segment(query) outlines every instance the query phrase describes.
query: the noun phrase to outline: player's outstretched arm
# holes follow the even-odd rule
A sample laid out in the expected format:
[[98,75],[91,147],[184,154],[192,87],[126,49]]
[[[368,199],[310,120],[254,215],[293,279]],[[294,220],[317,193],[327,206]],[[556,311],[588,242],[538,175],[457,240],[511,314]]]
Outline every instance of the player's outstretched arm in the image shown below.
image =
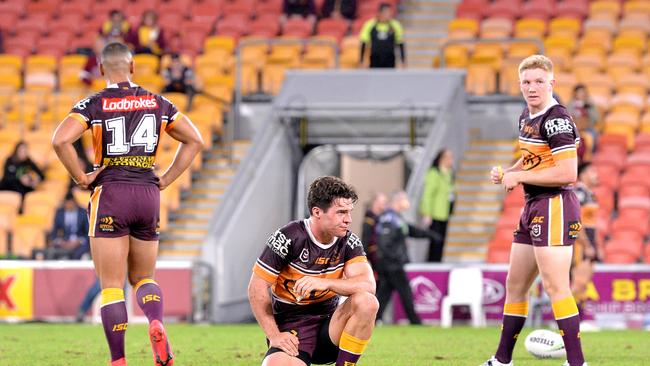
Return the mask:
[[271,347],[275,347],[280,349],[292,356],[298,356],[298,338],[293,334],[286,332],[280,332],[272,312],[271,298],[269,292],[270,284],[259,276],[253,273],[250,280],[248,288],[248,295],[251,308],[256,319],[269,341]]
[[93,172],[86,174],[79,163],[79,157],[72,144],[81,137],[86,128],[74,117],[68,116],[61,122],[54,133],[52,140],[53,147],[58,157],[74,181],[81,187],[85,189],[91,184],[104,167],[99,168]]
[[503,181],[504,186],[508,190],[513,188],[517,185],[521,183],[547,187],[559,187],[575,183],[577,179],[577,156],[556,161],[555,165],[546,169],[514,172],[505,174]]
[[355,262],[357,263],[346,264],[344,270],[345,277],[341,279],[331,279],[306,276],[299,279],[294,286],[294,292],[301,295],[304,298],[308,297],[311,292],[315,290],[319,291],[328,290],[332,291],[340,295],[349,296],[355,293],[364,292],[368,292],[374,294],[376,290],[376,285],[373,273],[370,265],[366,262]]
[[159,187],[162,191],[173,182],[190,166],[194,158],[203,148],[203,140],[200,134],[192,122],[186,116],[182,115],[178,120],[174,122],[173,128],[167,131],[170,136],[181,143],[177,151],[172,163],[164,173],[160,177]]

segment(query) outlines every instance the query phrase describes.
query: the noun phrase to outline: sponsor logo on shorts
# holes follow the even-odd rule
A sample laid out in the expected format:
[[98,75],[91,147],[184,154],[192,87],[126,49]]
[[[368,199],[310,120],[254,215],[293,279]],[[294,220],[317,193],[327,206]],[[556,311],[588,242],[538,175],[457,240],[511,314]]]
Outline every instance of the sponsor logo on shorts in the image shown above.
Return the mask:
[[99,218],[99,230],[103,232],[112,232],[115,230],[114,227],[114,218],[111,216],[103,216]]
[[568,235],[570,239],[577,239],[579,231],[581,230],[582,226],[582,225],[579,221],[569,222],[569,233]]
[[307,263],[309,259],[309,252],[307,248],[303,248],[299,257],[300,259],[303,263]]
[[129,96],[121,98],[102,98],[102,110],[105,112],[126,112],[139,110],[156,109],[158,108],[158,103],[155,96],[148,95],[150,96]]
[[531,232],[533,237],[539,238],[541,234],[541,225],[539,224],[535,224],[531,226]]
[[573,128],[572,123],[568,120],[564,118],[555,118],[545,122],[544,127],[547,133],[547,138],[563,133],[573,133]]

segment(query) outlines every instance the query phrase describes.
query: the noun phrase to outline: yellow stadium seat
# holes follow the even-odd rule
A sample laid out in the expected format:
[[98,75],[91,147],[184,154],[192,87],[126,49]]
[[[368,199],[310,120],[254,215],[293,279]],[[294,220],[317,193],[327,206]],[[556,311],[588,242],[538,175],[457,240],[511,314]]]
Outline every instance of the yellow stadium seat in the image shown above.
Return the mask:
[[515,22],[514,37],[519,38],[529,38],[542,39],[546,31],[546,24],[543,20],[531,18],[524,18],[519,20]]
[[593,73],[587,78],[581,81],[586,85],[589,92],[592,96],[595,95],[607,99],[611,98],[614,88],[615,84],[613,78],[609,75],[601,73]]
[[12,210],[17,214],[22,202],[22,196],[19,192],[9,191],[2,190],[0,193],[0,206],[8,207]]
[[518,66],[520,59],[509,58],[503,61],[499,74],[499,92],[513,96],[518,96],[521,94],[519,84],[519,79]]
[[625,124],[611,123],[605,125],[603,130],[603,134],[621,135],[625,137],[628,151],[634,150],[635,138],[636,134],[635,130],[632,126]]
[[539,53],[539,48],[537,44],[533,42],[515,42],[508,45],[508,58],[515,58],[521,60],[530,55]]
[[56,58],[52,56],[42,55],[31,55],[26,58],[26,64],[25,71],[30,73],[33,72],[41,72],[54,73],[57,68],[57,63]]
[[0,73],[0,93],[12,93],[16,92],[21,88],[22,80],[20,74],[14,74]]
[[609,111],[611,113],[625,113],[637,115],[641,115],[641,111],[643,110],[645,102],[644,96],[628,93],[624,94],[617,94],[611,101]]
[[497,18],[489,18],[481,21],[480,32],[480,38],[497,38],[495,39],[503,38],[507,38],[511,36],[513,27],[511,19]]
[[638,13],[627,13],[620,21],[618,25],[618,33],[624,33],[630,31],[639,31],[645,33],[645,34],[650,33],[650,24],[648,24],[648,19],[650,18],[650,14],[640,12]]
[[649,86],[648,77],[643,74],[626,74],[620,75],[616,78],[616,89],[617,93],[628,93],[640,95],[647,95],[648,90]]
[[[315,43],[308,43],[305,48],[305,52],[301,61],[301,68],[308,69],[324,69],[333,68],[336,49],[327,44]],[[335,44],[335,39],[329,39]]]
[[66,55],[61,58],[59,62],[59,66],[58,71],[60,77],[72,75],[77,77],[78,80],[80,71],[83,70],[88,58],[87,56],[78,54],[73,54],[71,55]]
[[478,32],[479,27],[477,21],[473,19],[452,19],[448,24],[448,35],[450,39],[468,39],[475,38]]
[[88,204],[90,200],[91,192],[87,190],[83,190],[78,188],[76,188],[72,190],[72,191],[74,198],[77,204],[78,205],[83,208],[87,208]]
[[26,90],[39,91],[53,91],[56,87],[57,80],[54,72],[34,71],[30,71],[26,73],[24,80],[24,85]]
[[613,52],[625,52],[641,56],[646,48],[646,35],[638,31],[627,31],[626,33],[620,34],[614,39],[613,46]]
[[468,49],[465,45],[455,44],[445,46],[444,51],[445,68],[458,68],[462,69],[466,68],[469,61],[469,54]]
[[556,84],[554,88],[554,92],[560,97],[562,101],[568,101],[572,100],[572,96],[574,87],[578,84],[578,80],[572,73],[566,72],[555,72],[554,75],[556,82]]
[[259,68],[253,65],[247,64],[241,65],[240,76],[240,90],[243,95],[248,95],[254,93],[259,92],[259,85],[260,81],[259,76],[260,72]]
[[589,8],[589,14],[590,18],[600,18],[598,17],[617,18],[620,14],[621,8],[619,0],[600,0],[591,2]]
[[159,93],[162,89],[165,83],[163,78],[160,75],[154,74],[143,75],[136,72],[136,74],[134,78],[134,82],[144,88],[154,93]]
[[46,222],[47,218],[42,215],[19,215],[16,219],[12,232],[13,237],[12,246],[12,254],[22,257],[32,257],[32,251],[35,249],[43,249],[45,246],[45,236],[48,223]]
[[564,38],[575,39],[580,32],[581,28],[581,24],[579,20],[575,18],[571,17],[559,17],[552,19],[549,23],[549,37],[560,37]]
[[248,38],[246,39],[256,40],[260,42],[264,42],[266,43],[252,44],[248,44],[244,46],[240,47],[240,53],[241,63],[247,65],[252,65],[260,69],[264,64],[269,51],[269,46],[265,39],[257,38]]
[[604,54],[610,51],[612,47],[612,34],[610,31],[601,29],[594,29],[585,32],[583,36],[579,42],[579,49],[583,50],[582,49],[590,47],[601,49]]
[[[296,67],[300,58],[300,54],[302,53],[302,45],[299,40],[286,37],[288,38],[281,38],[289,43],[272,45],[270,54],[266,60],[267,64],[278,65],[286,67]],[[295,43],[291,42],[295,40]]]
[[643,0],[629,0],[624,2],[623,7],[623,11],[626,16],[632,14],[641,14],[650,17],[650,2]]
[[212,83],[210,84],[206,84],[203,89],[203,92],[209,96],[216,99],[218,101],[223,104],[230,105],[232,101],[233,95],[233,87],[226,84],[220,83]]
[[474,50],[470,58],[470,64],[486,64],[491,66],[495,71],[500,68],[503,57],[503,45],[499,43],[478,43],[474,48]]
[[572,70],[579,80],[583,82],[590,76],[594,74],[598,73],[604,70],[605,66],[605,59],[596,55],[586,54],[581,54],[575,56],[572,61]]
[[273,95],[277,95],[279,92],[285,77],[286,67],[281,64],[268,64],[263,67],[262,88],[263,92]]
[[151,54],[137,54],[133,56],[135,75],[147,75],[158,74],[159,66],[159,57]]
[[209,77],[219,75],[228,74],[233,64],[233,59],[232,55],[221,49],[215,49],[209,54],[198,55],[195,60],[195,71],[198,77],[202,80]]
[[494,68],[488,64],[470,64],[467,69],[466,84],[466,89],[468,92],[478,96],[482,96],[484,95],[496,93],[496,74]]
[[641,57],[626,52],[624,53],[618,52],[620,53],[612,53],[607,59],[607,73],[611,75],[616,78],[621,75],[637,73],[641,68]]
[[166,98],[174,104],[179,111],[183,112],[183,113],[187,111],[187,107],[188,97],[186,94],[177,92],[166,92],[168,93],[163,93],[162,96]]
[[7,54],[0,54],[0,74],[20,74],[22,70],[23,65],[23,61],[19,56]]
[[218,49],[223,49],[227,51],[232,54],[235,48],[235,41],[232,37],[222,36],[210,36],[205,39],[204,44],[204,52],[208,54],[211,50]]

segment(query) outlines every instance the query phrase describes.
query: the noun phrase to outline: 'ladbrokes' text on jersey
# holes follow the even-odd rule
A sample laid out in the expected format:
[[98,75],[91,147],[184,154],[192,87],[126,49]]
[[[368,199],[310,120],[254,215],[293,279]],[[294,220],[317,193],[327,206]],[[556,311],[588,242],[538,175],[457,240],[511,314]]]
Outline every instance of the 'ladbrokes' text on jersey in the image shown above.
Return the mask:
[[99,174],[94,184],[99,185],[109,182],[148,183],[157,184],[157,178],[153,171],[156,153],[162,132],[170,130],[180,115],[175,106],[168,99],[152,93],[132,83],[125,82],[111,85],[100,92],[78,102],[71,110],[70,116],[82,123],[84,127],[92,129],[95,167],[106,166],[105,170]]
[[[540,170],[554,166],[557,161],[564,159],[578,157],[576,148],[579,143],[579,135],[576,127],[565,107],[559,104],[553,98],[549,105],[543,110],[533,115],[529,114],[527,106],[519,119],[519,145],[523,160],[522,170]],[[528,184],[523,184],[527,199],[537,197],[544,194],[553,195],[562,190],[571,189],[567,187],[545,187]]]
[[344,266],[358,262],[367,262],[361,240],[354,234],[349,231],[346,236],[334,239],[332,243],[326,244],[318,243],[314,237],[309,227],[309,219],[292,222],[275,232],[268,240],[266,247],[256,262],[253,269],[254,273],[261,277],[272,285],[274,314],[292,313],[301,314],[302,308],[324,313],[333,312],[337,306],[338,298],[337,294],[329,290],[321,291],[314,291],[306,298],[298,300],[297,295],[293,291],[294,285],[297,280],[305,276],[311,276],[334,279],[339,279],[343,277]]

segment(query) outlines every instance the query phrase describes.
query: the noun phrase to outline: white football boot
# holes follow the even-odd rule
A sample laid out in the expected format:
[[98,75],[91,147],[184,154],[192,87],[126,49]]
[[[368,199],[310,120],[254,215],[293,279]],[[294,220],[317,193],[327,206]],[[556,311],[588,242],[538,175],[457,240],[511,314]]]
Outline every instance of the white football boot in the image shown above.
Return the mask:
[[513,362],[511,359],[511,362],[506,364],[507,363],[502,363],[497,360],[495,356],[492,356],[491,358],[484,363],[479,366],[513,366]]
[[[562,365],[565,366],[570,366],[569,362],[568,361],[564,361],[566,362]],[[587,362],[584,362],[582,366],[588,366]]]

